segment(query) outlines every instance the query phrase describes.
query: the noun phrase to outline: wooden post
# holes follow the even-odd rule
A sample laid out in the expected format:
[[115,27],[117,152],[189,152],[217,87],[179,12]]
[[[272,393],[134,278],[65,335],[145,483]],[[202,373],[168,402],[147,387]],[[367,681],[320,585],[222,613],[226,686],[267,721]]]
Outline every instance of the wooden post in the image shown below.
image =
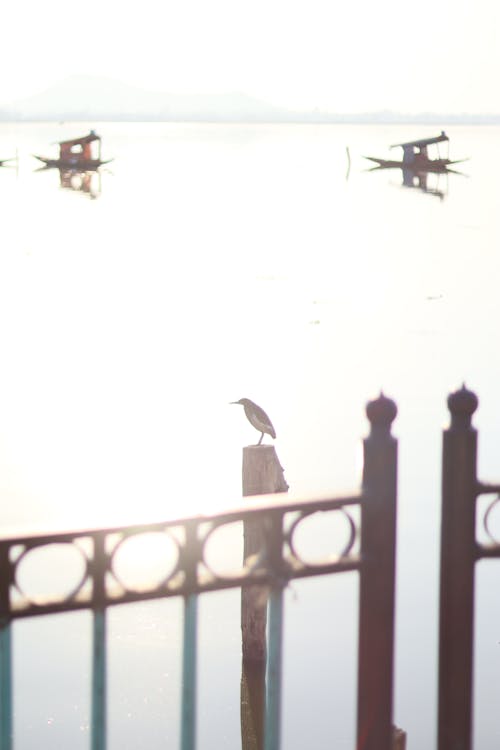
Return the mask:
[[264,744],[264,728],[266,680],[266,666],[265,662],[242,660],[240,701],[241,705],[241,726],[242,750],[263,750]]
[[451,425],[443,435],[441,550],[440,596],[438,750],[469,750],[472,743],[472,695],[475,541],[475,511],[477,491],[476,465],[477,445],[477,434],[470,421],[478,403],[476,395],[464,387],[448,397],[448,404],[451,414]]
[[397,413],[396,403],[381,394],[379,398],[369,403],[366,411],[371,426],[370,433],[364,442],[363,496],[361,518],[361,567],[359,593],[358,709],[357,726],[357,750],[390,750],[393,746],[392,708],[393,686],[396,517],[397,478],[397,441],[391,434],[391,424]]
[[[265,494],[286,492],[288,487],[274,447],[270,445],[254,445],[243,448],[243,468],[242,472],[243,488],[243,496],[251,496]],[[242,614],[241,619],[243,660],[248,661],[266,661],[266,631],[267,591],[260,586],[249,586],[242,589]],[[259,552],[263,545],[263,535],[259,520],[245,522],[244,532],[244,559]]]
[[[243,654],[240,701],[241,705],[241,728],[242,750],[264,750],[264,720],[266,660],[266,630],[268,593],[266,588],[256,585],[242,588],[241,602],[242,654]],[[273,445],[256,445],[243,448],[243,467],[242,471],[243,495],[248,496],[284,492],[289,490]],[[263,532],[259,520],[245,522],[244,533],[244,559],[260,551],[264,542]]]

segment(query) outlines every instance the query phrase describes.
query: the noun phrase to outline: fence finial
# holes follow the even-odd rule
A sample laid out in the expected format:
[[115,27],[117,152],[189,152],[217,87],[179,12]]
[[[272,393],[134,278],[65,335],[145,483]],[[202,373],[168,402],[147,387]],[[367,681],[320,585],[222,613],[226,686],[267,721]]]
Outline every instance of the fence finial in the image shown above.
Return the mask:
[[478,399],[475,393],[467,389],[464,383],[460,389],[450,394],[447,401],[451,416],[451,428],[458,427],[465,428],[470,427],[472,416],[478,406]]
[[391,425],[397,414],[397,407],[395,402],[391,399],[387,397],[381,392],[378,398],[369,402],[366,407],[366,415],[371,425],[371,429],[384,432],[390,432]]

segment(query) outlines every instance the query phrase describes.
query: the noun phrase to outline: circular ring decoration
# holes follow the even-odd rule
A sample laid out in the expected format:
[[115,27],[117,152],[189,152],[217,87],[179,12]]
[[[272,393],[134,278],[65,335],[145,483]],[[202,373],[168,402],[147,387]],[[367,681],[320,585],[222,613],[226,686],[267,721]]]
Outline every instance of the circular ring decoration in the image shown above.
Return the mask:
[[490,516],[495,507],[500,503],[500,495],[497,495],[489,505],[484,514],[483,521],[483,527],[486,533],[491,540],[493,542],[498,545],[500,544],[498,540],[490,530]]
[[169,531],[165,529],[160,531],[135,531],[131,533],[126,533],[116,544],[110,555],[110,571],[123,590],[130,593],[140,593],[151,592],[164,587],[167,583],[177,572],[179,567],[180,551],[179,543]]
[[[262,565],[265,555],[264,545],[263,544],[249,566],[244,559],[243,561],[244,538],[243,534],[244,524],[243,520],[232,521],[216,522],[208,531],[202,541],[202,562],[211,575],[218,581],[241,579],[243,577],[249,577],[252,572]],[[234,567],[229,570],[222,568],[207,559],[210,551],[209,546],[210,542],[214,540],[217,533],[225,533],[219,531],[225,526],[226,530],[240,525],[242,530],[241,537],[241,554],[240,558],[243,562],[236,567]],[[230,532],[229,537],[233,536],[235,532]],[[220,539],[218,544],[221,545]]]
[[[286,535],[286,540],[289,546],[291,552],[295,559],[307,567],[312,568],[338,561],[348,555],[355,543],[357,530],[355,521],[347,511],[343,508],[337,508],[328,510],[312,510],[302,512],[293,522]],[[310,518],[319,513],[340,514],[347,524],[348,539],[338,554],[332,554],[325,558],[312,561],[308,561],[304,555],[298,552],[297,547],[296,533],[300,526],[306,519]]]
[[[39,606],[69,602],[76,596],[89,578],[89,559],[78,545],[71,542],[49,542],[49,543],[28,545],[13,564],[13,583],[19,594],[31,605]],[[51,593],[44,591],[44,586],[48,580],[56,585]]]

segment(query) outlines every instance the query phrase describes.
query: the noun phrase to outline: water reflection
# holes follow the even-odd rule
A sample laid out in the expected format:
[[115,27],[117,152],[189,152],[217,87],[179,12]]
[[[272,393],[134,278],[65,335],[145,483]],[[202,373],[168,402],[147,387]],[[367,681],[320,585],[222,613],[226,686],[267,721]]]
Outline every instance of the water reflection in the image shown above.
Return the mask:
[[[436,196],[441,200],[443,200],[448,191],[448,184],[447,179],[443,190],[440,187],[440,178],[442,173],[416,172],[410,169],[402,169],[403,177],[402,187],[417,189],[429,194]],[[432,173],[431,182],[429,178]]]
[[[12,157],[0,160],[0,167],[15,168],[17,169],[18,165],[18,159],[17,155],[14,157]],[[16,163],[11,163],[14,162]]]
[[102,182],[100,170],[82,171],[70,169],[59,169],[60,181],[60,187],[64,189],[85,193],[92,199],[96,199],[102,193]]
[[[101,173],[98,169],[88,170],[82,170],[71,168],[59,168],[59,186],[63,189],[83,193],[93,200],[98,198],[102,192],[102,177]],[[46,166],[35,169],[35,172],[46,172],[50,171],[54,168],[50,166]]]
[[[412,168],[400,167],[402,175],[401,187],[415,189],[437,197],[442,201],[448,195],[449,189],[449,184],[448,179],[450,174],[466,176],[463,172],[444,168],[438,171],[434,170],[416,170]],[[367,170],[371,172],[388,169],[384,166],[378,166]]]

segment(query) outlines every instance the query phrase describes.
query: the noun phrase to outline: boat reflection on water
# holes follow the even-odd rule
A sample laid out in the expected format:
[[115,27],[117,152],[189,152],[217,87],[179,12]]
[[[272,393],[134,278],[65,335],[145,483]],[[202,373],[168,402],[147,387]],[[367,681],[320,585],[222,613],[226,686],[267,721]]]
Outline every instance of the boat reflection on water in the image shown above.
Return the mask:
[[[403,148],[403,160],[386,159],[375,157],[365,157],[377,165],[368,171],[376,171],[390,169],[401,169],[403,177],[402,187],[418,189],[428,194],[437,196],[442,200],[448,192],[447,176],[452,173],[457,174],[464,174],[449,167],[465,160],[449,160],[449,138],[443,130],[439,136],[394,145],[389,148]],[[448,145],[448,153],[443,157],[439,152],[439,144],[444,142]],[[435,146],[438,154],[430,155],[428,146]],[[445,189],[440,186],[440,177],[445,174]]]
[[[0,160],[0,167],[15,168],[16,168],[17,171],[18,163],[18,156]],[[10,162],[15,162],[14,164]]]
[[442,201],[448,192],[448,186],[447,177],[443,190],[440,185],[440,180],[441,174],[445,174],[448,172],[431,173],[423,171],[416,172],[410,169],[402,169],[403,177],[402,187],[417,189],[429,194],[437,197]]
[[101,174],[99,170],[85,171],[81,171],[70,169],[59,169],[60,181],[60,187],[64,189],[85,193],[92,199],[98,198],[102,190],[102,185]]

